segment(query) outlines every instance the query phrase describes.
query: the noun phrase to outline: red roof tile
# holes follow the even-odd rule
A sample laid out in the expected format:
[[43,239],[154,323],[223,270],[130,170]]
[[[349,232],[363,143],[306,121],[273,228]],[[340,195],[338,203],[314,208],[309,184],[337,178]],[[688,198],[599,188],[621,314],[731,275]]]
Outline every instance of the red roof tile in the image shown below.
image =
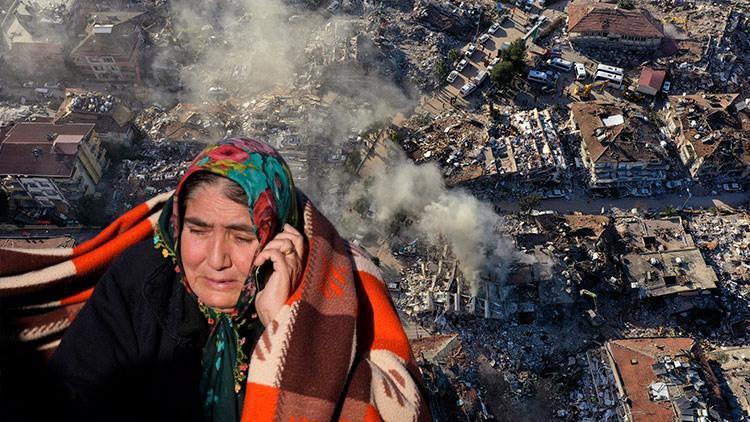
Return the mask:
[[24,175],[50,177],[70,177],[73,171],[79,144],[94,128],[94,124],[70,124],[60,125],[32,122],[34,123],[18,123],[8,132],[6,137],[0,144],[0,175]]
[[583,3],[569,5],[568,32],[578,33],[599,32],[605,32],[627,36],[636,36],[646,38],[660,38],[664,36],[664,32],[660,23],[651,16],[649,12],[644,9],[637,9],[629,10],[618,8],[614,4],[604,3]]
[[664,356],[674,357],[692,349],[695,344],[694,340],[689,338],[645,338],[641,339],[629,339],[609,341],[608,346],[624,389],[630,401],[630,406],[634,422],[673,422],[675,417],[671,402],[657,402],[651,401],[648,391],[651,384],[660,380],[651,366],[657,363],[657,357]]
[[655,70],[648,67],[644,67],[641,72],[639,80],[639,86],[647,86],[657,90],[661,89],[663,83],[666,76],[666,72],[662,70]]

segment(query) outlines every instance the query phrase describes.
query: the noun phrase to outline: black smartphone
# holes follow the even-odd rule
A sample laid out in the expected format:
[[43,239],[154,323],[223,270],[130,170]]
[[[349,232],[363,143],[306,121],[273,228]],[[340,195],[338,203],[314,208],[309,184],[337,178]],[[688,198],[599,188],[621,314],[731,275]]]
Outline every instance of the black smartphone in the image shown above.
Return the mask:
[[273,262],[270,260],[268,260],[260,266],[256,267],[254,276],[255,276],[257,291],[261,291],[265,286],[273,271]]

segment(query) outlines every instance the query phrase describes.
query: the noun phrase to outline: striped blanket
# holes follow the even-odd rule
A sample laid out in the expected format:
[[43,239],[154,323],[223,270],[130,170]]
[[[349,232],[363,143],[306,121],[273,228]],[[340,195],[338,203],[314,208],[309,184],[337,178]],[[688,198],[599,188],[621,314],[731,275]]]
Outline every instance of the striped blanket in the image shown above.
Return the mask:
[[[262,335],[252,353],[242,416],[242,421],[289,420],[406,421],[431,420],[420,386],[421,380],[409,344],[377,268],[364,252],[342,239],[331,224],[309,201],[304,206],[304,230],[309,242],[309,252],[301,284]],[[12,335],[16,341],[35,345],[38,349],[51,352],[91,293],[95,282],[112,260],[128,247],[152,234],[162,206],[169,197],[169,192],[154,198],[128,212],[92,239],[74,248],[46,249],[0,249],[0,298],[17,312],[17,317],[12,318]]]

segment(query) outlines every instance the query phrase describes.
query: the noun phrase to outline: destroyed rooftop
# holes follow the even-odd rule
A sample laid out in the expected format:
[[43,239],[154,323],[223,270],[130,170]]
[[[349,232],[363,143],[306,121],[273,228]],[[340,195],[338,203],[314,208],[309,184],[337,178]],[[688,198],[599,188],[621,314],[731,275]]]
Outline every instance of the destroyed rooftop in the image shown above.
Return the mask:
[[[629,403],[628,413],[632,420],[654,422],[672,422],[676,420],[703,420],[722,420],[719,415],[713,408],[710,412],[713,419],[704,418],[709,414],[708,409],[713,407],[720,397],[714,378],[709,378],[707,383],[702,377],[708,376],[702,364],[698,345],[692,338],[638,338],[632,339],[612,340],[606,344],[608,353],[614,363],[613,374],[621,385]],[[660,393],[659,400],[654,400],[654,392]]]
[[618,7],[614,4],[604,3],[573,3],[568,8],[568,32],[579,33],[612,33],[621,35],[648,38],[656,38],[664,36],[662,25],[645,9],[626,10]]
[[636,162],[640,161],[655,162],[663,161],[662,156],[656,151],[655,146],[659,144],[659,132],[654,123],[646,121],[644,117],[636,116],[611,103],[596,101],[572,103],[570,107],[573,116],[580,129],[581,134],[593,162],[598,163]]
[[685,141],[690,142],[694,149],[697,157],[707,157],[714,153],[725,140],[736,138],[740,141],[743,148],[737,153],[750,165],[750,115],[747,108],[741,111],[734,111],[732,105],[736,103],[739,94],[697,94],[684,96],[669,96],[669,103],[680,121]]
[[111,130],[118,130],[128,125],[133,119],[134,113],[119,100],[111,95],[106,95],[99,92],[88,91],[81,89],[65,89],[65,99],[58,109],[55,115],[54,122],[64,122],[74,116],[89,115],[98,117],[109,116],[116,127]]
[[17,7],[12,13],[5,16],[2,26],[6,36],[11,42],[18,43],[56,42],[61,44],[64,39],[64,27],[67,23],[66,19],[69,14],[68,9],[76,0],[57,1],[53,0],[44,0],[30,1],[18,1]]

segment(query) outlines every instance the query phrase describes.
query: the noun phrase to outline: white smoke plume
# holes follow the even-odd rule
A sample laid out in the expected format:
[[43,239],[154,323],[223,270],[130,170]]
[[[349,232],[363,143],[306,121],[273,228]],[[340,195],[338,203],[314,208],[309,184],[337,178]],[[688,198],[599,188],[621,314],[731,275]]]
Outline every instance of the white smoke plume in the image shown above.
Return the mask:
[[397,213],[404,213],[415,219],[415,228],[436,246],[448,242],[454,255],[458,258],[462,272],[470,284],[471,294],[475,296],[480,293],[482,285],[480,274],[492,273],[497,281],[502,282],[509,271],[510,264],[521,259],[507,234],[497,233],[496,229],[501,223],[498,216],[489,205],[478,200],[470,194],[460,189],[447,189],[437,165],[431,163],[418,166],[407,160],[401,160],[388,174],[377,178],[372,190],[373,198],[378,208],[377,220],[387,222]]

